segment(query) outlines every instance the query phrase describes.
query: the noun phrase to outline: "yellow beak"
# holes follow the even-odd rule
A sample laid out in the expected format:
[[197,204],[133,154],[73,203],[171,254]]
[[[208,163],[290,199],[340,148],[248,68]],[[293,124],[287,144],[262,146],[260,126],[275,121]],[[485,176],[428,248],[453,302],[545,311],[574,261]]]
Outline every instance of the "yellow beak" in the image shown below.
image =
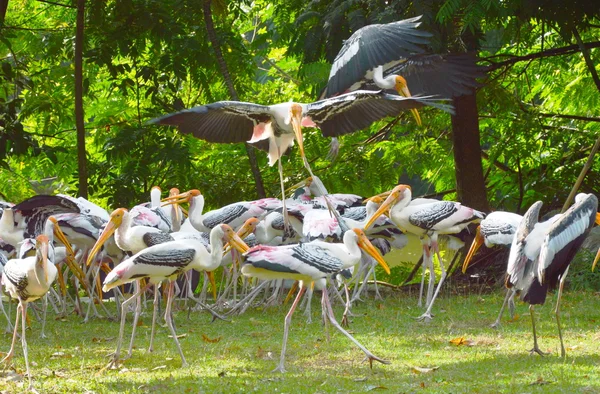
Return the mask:
[[86,265],[89,266],[94,259],[101,247],[116,230],[118,226],[115,223],[112,218],[107,224],[104,230],[99,237],[97,241],[94,245],[90,253],[89,253]]
[[[396,84],[396,89],[399,95],[406,97],[412,97],[410,92],[406,84]],[[417,109],[412,109],[410,110],[414,117],[418,126],[422,126],[422,122],[420,116],[420,115]]]
[[592,271],[594,271],[596,265],[600,259],[600,247],[595,257],[592,268]]
[[375,259],[383,268],[385,272],[389,275],[391,270],[379,252],[371,243],[366,236],[362,230],[358,230],[363,234],[358,234],[358,246]]
[[368,221],[365,225],[364,228],[366,230],[383,214],[385,214],[391,207],[391,206],[395,204],[396,196],[395,194],[390,194],[390,196],[383,202],[375,213]]
[[305,162],[306,160],[303,143],[303,139],[301,121],[301,116],[302,116],[300,112],[294,112],[291,117],[291,122],[298,145],[302,159],[303,158]]
[[462,272],[465,273],[472,258],[484,242],[484,238],[481,234],[480,226],[478,226],[476,231],[476,235],[475,238],[472,243],[469,250],[462,267]]

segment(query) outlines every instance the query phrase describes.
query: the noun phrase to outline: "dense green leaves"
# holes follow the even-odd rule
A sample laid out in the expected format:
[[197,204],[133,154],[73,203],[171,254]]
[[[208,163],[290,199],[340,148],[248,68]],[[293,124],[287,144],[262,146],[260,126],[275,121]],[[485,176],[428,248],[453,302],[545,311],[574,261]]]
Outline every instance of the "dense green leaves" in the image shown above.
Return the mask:
[[[315,100],[327,80],[330,64],[345,39],[360,27],[372,23],[383,23],[423,14],[423,28],[434,33],[429,51],[444,52],[477,48],[482,61],[494,69],[478,94],[483,162],[490,202],[493,207],[521,211],[536,199],[544,199],[549,207],[559,207],[575,180],[599,132],[600,98],[581,53],[576,49],[557,56],[537,56],[523,60],[517,58],[575,44],[570,31],[576,27],[585,43],[597,41],[598,10],[573,2],[541,7],[535,1],[505,2],[490,0],[471,2],[453,0],[422,3],[371,0],[299,1],[274,2],[261,1],[212,1],[216,29],[235,87],[242,100],[266,104],[295,100],[306,103]],[[243,144],[213,145],[165,128],[146,125],[148,119],[173,111],[229,97],[204,28],[201,0],[130,0],[87,3],[84,61],[84,99],[91,198],[108,206],[128,206],[145,199],[154,183],[162,187],[199,188],[206,196],[210,207],[257,196]],[[0,36],[0,197],[16,202],[40,191],[75,193],[77,179],[73,95],[73,55],[75,9],[47,3],[11,0]],[[379,122],[367,130],[343,137],[339,156],[333,162],[326,159],[329,141],[316,130],[307,130],[305,147],[312,166],[330,190],[368,195],[387,189],[401,181],[411,183],[416,195],[441,193],[451,199],[455,187],[450,120],[449,115],[427,109],[421,112],[425,126],[418,128],[409,114]],[[268,195],[279,195],[277,168],[266,167],[266,154],[257,152]],[[283,161],[287,182],[295,182],[306,176],[295,149]],[[587,191],[600,190],[600,161],[596,160],[581,189]],[[598,49],[590,50],[595,65],[600,63]]]

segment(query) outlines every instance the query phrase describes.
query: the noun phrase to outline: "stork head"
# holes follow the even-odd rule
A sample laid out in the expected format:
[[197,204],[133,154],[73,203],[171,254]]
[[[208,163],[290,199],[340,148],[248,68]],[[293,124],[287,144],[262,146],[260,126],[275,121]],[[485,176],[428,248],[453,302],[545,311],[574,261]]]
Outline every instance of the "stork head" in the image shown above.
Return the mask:
[[[408,98],[412,96],[408,88],[407,84],[406,79],[399,75],[395,75],[395,88],[399,95],[403,96]],[[420,116],[417,109],[413,109],[410,110],[414,117],[418,125],[421,126],[422,124]]]
[[462,268],[462,272],[465,273],[467,269],[470,262],[477,251],[481,246],[484,242],[484,238],[481,234],[481,226],[479,225],[476,230],[476,233],[475,238],[472,243],[464,262]]
[[221,224],[220,226],[224,234],[223,236],[224,240],[228,242],[231,246],[240,252],[245,253],[249,248],[236,232],[227,224]]
[[109,222],[106,225],[103,231],[94,245],[91,251],[88,256],[87,263],[85,263],[89,266],[93,260],[100,249],[103,245],[122,223],[124,216],[128,213],[127,209],[123,208],[118,208],[111,213]]
[[389,195],[384,202],[383,202],[375,213],[368,221],[363,228],[367,229],[383,214],[385,213],[398,203],[402,202],[406,202],[406,206],[412,197],[410,185],[398,185],[391,191]]
[[389,275],[390,271],[389,267],[381,255],[368,239],[366,235],[363,230],[358,228],[355,228],[350,231],[353,231],[357,238],[357,245],[363,250],[375,259],[383,268],[385,272]]
[[291,103],[289,112],[290,118],[290,122],[292,126],[299,147],[300,153],[303,159],[306,160],[305,158],[303,142],[302,127],[302,118],[303,110],[301,105],[296,103]]

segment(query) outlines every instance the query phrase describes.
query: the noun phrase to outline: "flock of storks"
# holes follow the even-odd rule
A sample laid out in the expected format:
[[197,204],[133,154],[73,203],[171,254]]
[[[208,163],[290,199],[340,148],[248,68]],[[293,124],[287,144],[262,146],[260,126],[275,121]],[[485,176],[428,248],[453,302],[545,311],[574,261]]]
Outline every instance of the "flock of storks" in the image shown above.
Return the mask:
[[[506,280],[509,289],[500,314],[518,292],[530,306],[534,338],[534,351],[542,355],[536,340],[533,306],[544,303],[547,290],[559,286],[558,304],[569,264],[594,224],[600,224],[597,196],[580,193],[567,211],[538,223],[541,202],[536,203],[522,216],[507,212],[483,213],[454,202],[412,197],[410,185],[400,185],[389,191],[367,199],[353,194],[330,194],[312,171],[304,155],[301,128],[305,126],[319,127],[325,136],[333,137],[365,128],[375,121],[410,109],[420,125],[419,106],[430,105],[452,111],[442,100],[465,93],[475,87],[479,68],[471,57],[460,55],[425,55],[419,45],[427,44],[429,34],[418,30],[418,18],[383,25],[371,25],[358,30],[347,40],[334,62],[323,100],[308,104],[287,103],[269,106],[238,102],[217,102],[158,118],[153,123],[177,125],[181,131],[212,142],[248,142],[268,150],[271,165],[279,161],[282,197],[234,203],[210,212],[204,212],[204,197],[197,189],[181,193],[175,188],[162,201],[159,187],[152,188],[150,202],[129,209],[119,208],[110,213],[85,199],[66,196],[35,196],[16,205],[0,202],[3,210],[0,222],[0,257],[3,289],[18,303],[11,347],[2,361],[8,364],[13,357],[21,319],[21,337],[30,389],[32,385],[25,336],[28,303],[42,298],[44,323],[48,301],[58,314],[65,314],[71,302],[84,319],[112,314],[100,290],[124,302],[116,304],[121,317],[116,350],[108,367],[114,367],[125,358],[120,355],[127,313],[135,302],[133,330],[127,357],[131,356],[137,324],[143,305],[141,296],[153,290],[153,314],[149,352],[153,347],[156,320],[161,303],[160,283],[167,282],[165,320],[179,351],[183,366],[187,365],[172,320],[173,301],[177,296],[218,318],[245,311],[261,293],[268,304],[282,301],[287,280],[299,281],[300,288],[285,319],[283,345],[277,371],[285,372],[285,349],[292,316],[304,293],[321,290],[323,323],[330,323],[363,350],[369,361],[389,362],[374,355],[343,328],[352,304],[364,289],[378,264],[389,274],[389,268],[382,256],[394,248],[400,249],[407,244],[407,233],[420,239],[423,251],[423,273],[419,305],[425,300],[425,310],[418,320],[431,321],[433,307],[447,274],[439,249],[439,237],[455,237],[473,223],[479,223],[475,239],[463,265],[463,271],[480,245],[511,244]],[[295,186],[293,195],[286,199],[280,158],[296,139],[310,178]],[[343,324],[337,323],[329,297],[329,291],[345,305]],[[205,276],[199,297],[194,288],[193,270]],[[219,295],[212,272],[223,265],[224,269]],[[432,255],[436,255],[443,275],[436,286]],[[133,295],[125,300],[123,285],[134,282]],[[14,328],[0,298],[0,305],[10,330]],[[556,314],[563,357],[564,351],[557,303]],[[214,304],[207,305],[207,289],[213,290]],[[426,272],[430,274],[426,295],[424,287]],[[87,306],[79,297],[80,291],[86,294]],[[354,90],[369,89],[372,82],[382,90]],[[187,213],[180,205],[190,203]],[[310,316],[310,296],[306,307]],[[398,94],[384,91],[393,88]]]

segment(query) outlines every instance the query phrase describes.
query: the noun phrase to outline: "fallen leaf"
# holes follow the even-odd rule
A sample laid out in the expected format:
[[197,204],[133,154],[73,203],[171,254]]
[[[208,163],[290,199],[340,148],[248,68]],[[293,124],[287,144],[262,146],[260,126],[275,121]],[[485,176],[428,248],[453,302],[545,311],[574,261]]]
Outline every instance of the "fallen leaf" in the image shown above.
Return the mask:
[[6,371],[8,372],[0,372],[0,382],[15,382],[22,381],[23,379],[23,375],[21,375],[15,372],[11,371]]
[[168,366],[164,365],[160,365],[160,366],[155,367],[150,370],[153,371],[161,369],[164,369]]
[[224,377],[226,375],[226,371],[222,371],[218,373],[218,377]]
[[171,361],[175,358],[169,357],[168,357],[167,356],[166,361]]
[[115,339],[115,337],[101,338],[94,337],[93,339],[92,337],[92,342],[97,343],[106,342],[111,341]]
[[354,382],[362,382],[367,381],[367,377],[360,377],[362,378],[358,378],[354,379]]
[[374,385],[369,385],[368,387],[367,385],[366,391],[380,390],[384,390],[388,388],[387,387],[379,385],[378,386]]
[[74,355],[64,353],[64,352],[59,351],[52,354],[50,358],[72,358],[73,356]]
[[543,385],[553,383],[552,381],[545,381],[540,375],[536,381],[529,384],[530,386],[533,385]]
[[[181,335],[177,335],[177,339],[183,338],[187,337],[187,334],[179,334]],[[171,335],[168,336],[169,338],[173,338],[173,336]]]
[[204,334],[202,334],[202,338],[205,342],[210,343],[216,343],[220,341],[222,337],[219,336],[219,337],[212,339],[207,336]]
[[384,308],[384,304],[380,303],[378,305],[377,303],[377,308],[381,310],[385,309]]
[[263,349],[259,346],[257,350],[256,357],[262,359],[269,360],[273,359],[273,356],[271,351],[265,350]]
[[425,388],[425,383],[423,382],[421,382],[420,385],[421,388]]
[[439,369],[439,366],[431,367],[424,367],[412,366],[411,369],[412,372],[417,373],[429,373]]
[[474,342],[473,341],[465,339],[464,337],[458,337],[448,341],[451,343],[457,346],[464,345],[470,345]]

